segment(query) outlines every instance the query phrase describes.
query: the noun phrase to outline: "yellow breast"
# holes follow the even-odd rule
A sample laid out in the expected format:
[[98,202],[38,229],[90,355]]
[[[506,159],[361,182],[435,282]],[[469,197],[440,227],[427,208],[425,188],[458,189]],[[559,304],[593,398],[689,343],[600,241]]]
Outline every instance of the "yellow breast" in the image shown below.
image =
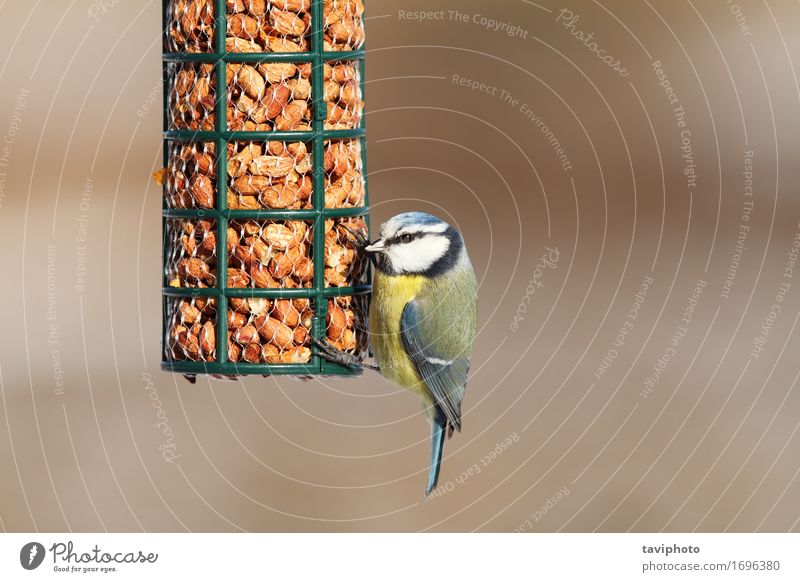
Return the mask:
[[400,334],[400,321],[405,305],[417,295],[425,282],[425,277],[408,275],[398,276],[391,276],[377,271],[373,284],[373,293],[370,310],[370,323],[371,341],[375,358],[381,369],[382,376],[418,394],[430,402],[431,397],[426,386],[418,374],[415,367],[407,355]]

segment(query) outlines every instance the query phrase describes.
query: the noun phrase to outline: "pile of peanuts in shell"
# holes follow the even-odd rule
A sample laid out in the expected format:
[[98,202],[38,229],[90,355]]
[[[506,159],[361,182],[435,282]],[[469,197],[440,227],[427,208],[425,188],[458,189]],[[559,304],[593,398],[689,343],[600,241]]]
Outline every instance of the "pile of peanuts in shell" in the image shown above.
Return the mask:
[[169,325],[164,347],[168,359],[174,361],[215,362],[216,358],[216,323],[217,313],[216,300],[212,298],[196,298],[192,299],[172,299],[168,311],[168,319]]
[[[309,131],[312,65],[307,62],[287,63],[230,63],[226,65],[226,80],[228,97],[227,124],[231,131]],[[225,49],[228,53],[308,53],[311,49],[310,35],[311,31],[310,0],[227,0],[226,5],[226,26]],[[176,63],[170,65],[170,77],[175,80],[170,96],[171,129],[212,130],[215,122],[216,80],[213,63]],[[166,51],[176,53],[214,53],[214,0],[172,0],[168,10]],[[364,108],[360,87],[358,66],[355,62],[334,61],[324,64],[324,90],[326,109],[325,129],[351,129],[359,126]],[[324,31],[323,50],[331,53],[361,49],[364,45],[363,0],[323,0]]]
[[[311,288],[314,280],[313,229],[306,221],[282,221],[249,219],[230,222],[227,229],[227,288],[238,289]],[[169,252],[166,272],[171,288],[211,288],[217,285],[217,229],[213,221],[195,219],[173,219],[168,222]],[[325,221],[324,278],[326,288],[363,285],[367,269],[367,258],[357,252],[352,232],[367,233],[367,227],[362,217],[332,219]]]
[[[312,209],[314,188],[312,155],[308,145],[303,142],[270,141],[266,142],[232,142],[227,144],[227,164],[228,176],[227,207],[233,210],[265,210]],[[214,209],[217,205],[216,146],[214,142],[170,142],[169,148],[168,165],[162,177],[168,207],[178,209]],[[356,139],[327,140],[324,149],[324,195],[326,208],[361,208],[365,202],[365,190],[360,148],[362,143]]]
[[[228,333],[227,340],[228,362],[259,364],[305,364],[311,360],[311,331],[314,316],[311,300],[306,298],[290,299],[231,298],[227,312]],[[190,299],[174,299],[169,316],[169,327],[165,347],[168,359],[175,361],[214,362],[216,358],[216,299],[194,298]],[[365,349],[364,340],[359,340],[357,331],[363,327],[361,308],[351,296],[329,299],[325,335],[329,343],[338,350],[350,353],[362,353]]]
[[[310,51],[311,13],[311,0],[226,0],[226,34],[225,43],[227,52],[275,52],[279,53],[306,52]],[[214,52],[214,0],[172,0],[168,9],[167,36],[165,49],[169,52],[182,53],[201,53]],[[352,51],[363,47],[365,38],[363,20],[364,6],[362,0],[323,0],[323,47],[326,52]]]
[[[227,128],[232,131],[311,131],[312,113],[311,101],[312,95],[311,77],[313,66],[309,63],[228,63],[226,67],[227,103]],[[326,110],[324,130],[346,130],[359,128],[364,109],[358,65],[355,61],[334,61],[323,65],[324,103]],[[198,115],[203,115],[204,109],[200,101]],[[185,93],[189,99],[192,93]]]
[[[259,132],[286,131],[308,132],[312,130],[311,83],[312,65],[308,63],[227,63],[226,68],[227,106],[227,130]],[[169,63],[168,68],[171,83],[169,95],[170,128],[176,130],[211,131],[215,128],[217,82],[212,63]],[[324,130],[348,130],[360,127],[365,105],[362,95],[358,65],[356,61],[335,61],[323,64],[324,102],[326,111]]]
[[[312,130],[311,79],[312,67],[310,63],[227,63],[226,68],[227,100],[227,128],[231,131],[269,132],[276,131],[308,132]],[[171,82],[168,97],[171,130],[211,131],[215,128],[217,89],[213,63],[169,63],[168,69]],[[355,61],[336,61],[323,64],[325,118],[324,130],[347,130],[360,128],[365,105],[362,95],[358,65]]]

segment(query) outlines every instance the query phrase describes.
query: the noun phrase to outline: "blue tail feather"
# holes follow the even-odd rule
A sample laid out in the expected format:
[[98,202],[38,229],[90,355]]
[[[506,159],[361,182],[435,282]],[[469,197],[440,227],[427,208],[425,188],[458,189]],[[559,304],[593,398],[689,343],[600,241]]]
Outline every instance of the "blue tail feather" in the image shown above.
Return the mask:
[[428,497],[437,486],[441,465],[445,441],[447,436],[447,421],[446,417],[441,411],[437,409],[431,421],[432,430],[431,433],[430,458],[429,476],[425,496]]

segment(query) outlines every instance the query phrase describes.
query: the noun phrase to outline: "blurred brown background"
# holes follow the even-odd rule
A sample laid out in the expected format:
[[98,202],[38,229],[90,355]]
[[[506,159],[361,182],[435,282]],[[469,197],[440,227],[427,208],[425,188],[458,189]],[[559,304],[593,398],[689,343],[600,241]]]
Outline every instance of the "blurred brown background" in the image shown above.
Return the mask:
[[[416,399],[372,374],[357,380],[298,381],[254,378],[230,384],[200,380],[195,386],[160,370],[160,191],[149,176],[161,164],[160,0],[105,2],[44,0],[1,4],[0,239],[4,248],[0,387],[0,527],[6,530],[221,531],[511,531],[797,530],[800,517],[800,394],[797,389],[800,274],[790,255],[799,226],[800,82],[800,6],[788,0],[753,3],[650,0],[555,3],[549,0],[367,2],[369,170],[374,223],[407,209],[432,210],[462,228],[481,281],[481,326],[465,408],[464,432],[449,441],[438,495],[423,503],[428,428]],[[413,11],[442,10],[435,20],[415,21]],[[159,409],[167,422],[157,429]]]

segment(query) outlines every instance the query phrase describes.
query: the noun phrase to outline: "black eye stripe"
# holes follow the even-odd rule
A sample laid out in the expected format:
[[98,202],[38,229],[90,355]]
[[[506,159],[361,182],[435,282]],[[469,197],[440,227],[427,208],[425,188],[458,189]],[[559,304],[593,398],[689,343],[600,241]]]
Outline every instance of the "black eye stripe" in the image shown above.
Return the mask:
[[391,243],[393,244],[408,243],[429,233],[417,232],[415,233],[404,233],[397,235],[391,239]]

